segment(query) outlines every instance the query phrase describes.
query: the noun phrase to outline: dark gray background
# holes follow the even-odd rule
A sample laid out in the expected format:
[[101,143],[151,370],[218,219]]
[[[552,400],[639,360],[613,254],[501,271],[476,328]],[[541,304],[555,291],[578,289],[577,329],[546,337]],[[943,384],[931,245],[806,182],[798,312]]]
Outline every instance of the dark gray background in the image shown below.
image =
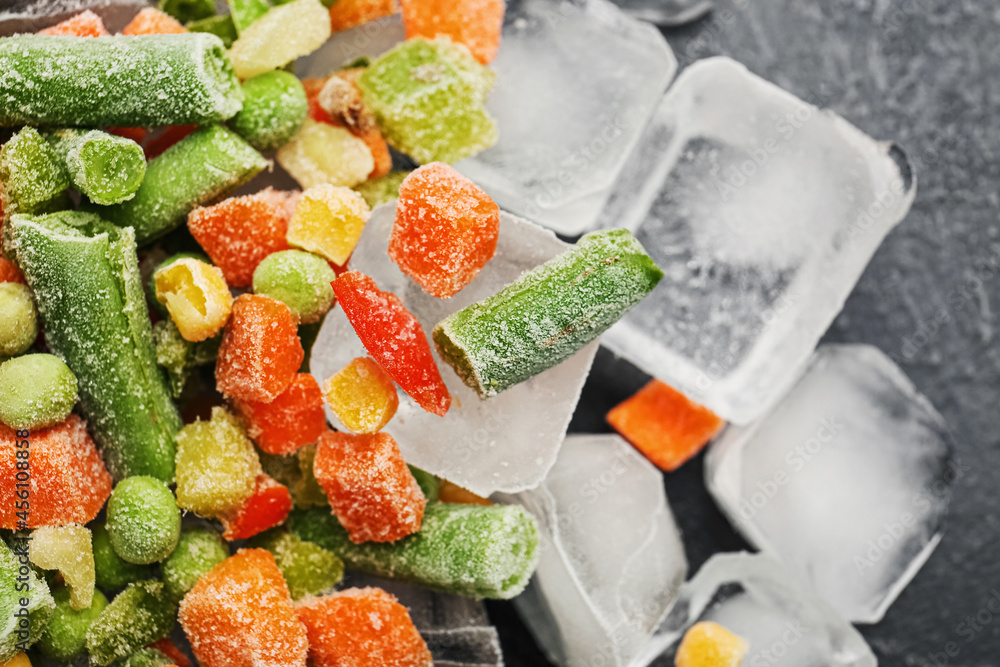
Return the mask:
[[[1000,300],[1000,3],[982,0],[720,0],[714,13],[687,28],[663,31],[683,67],[700,58],[726,54],[803,99],[833,109],[869,135],[901,144],[918,174],[918,194],[910,213],[886,239],[827,335],[827,341],[870,343],[889,353],[946,418],[953,430],[961,473],[955,484],[945,537],[934,554],[877,625],[860,627],[883,666],[956,665],[962,667],[1000,667],[1000,618],[985,607],[994,593],[1000,598],[1000,419],[1000,338],[997,333]],[[683,534],[692,573],[714,552],[746,548],[714,506],[705,489],[701,456],[665,478],[666,489]],[[602,415],[645,383],[644,374],[602,349],[570,429],[579,432],[608,432]],[[508,666],[548,665],[508,603],[489,603],[490,614],[500,630]]]

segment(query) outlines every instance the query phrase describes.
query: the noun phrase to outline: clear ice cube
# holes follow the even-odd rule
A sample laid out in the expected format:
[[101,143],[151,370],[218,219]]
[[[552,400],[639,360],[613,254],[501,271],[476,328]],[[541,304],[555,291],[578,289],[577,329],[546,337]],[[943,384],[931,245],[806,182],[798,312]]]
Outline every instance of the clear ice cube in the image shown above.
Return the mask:
[[[598,345],[596,340],[568,360],[484,402],[434,352],[435,360],[454,401],[444,418],[426,412],[401,390],[398,412],[384,430],[396,439],[406,462],[447,479],[479,495],[487,496],[496,491],[517,492],[537,486],[554,462]],[[568,248],[549,231],[503,212],[496,254],[473,281],[450,300],[432,297],[399,270],[386,253],[395,214],[395,202],[375,208],[350,261],[350,267],[373,278],[380,289],[394,292],[421,323],[428,337],[436,323],[458,310],[495,293],[524,273]],[[341,309],[336,307],[327,315],[311,354],[311,372],[321,384],[355,357],[368,354]],[[334,414],[328,410],[330,423],[342,428]]]
[[676,60],[662,35],[652,26],[625,15],[607,0],[511,0],[507,6],[499,52],[492,66],[498,79],[486,105],[501,129],[497,145],[459,163],[455,166],[490,194],[501,207],[565,234],[578,234],[592,227],[617,175],[676,70]]
[[551,660],[565,667],[601,665],[627,666],[649,639],[669,609],[686,574],[687,564],[681,540],[667,501],[660,472],[618,435],[574,435],[567,437],[556,462],[543,483],[535,489],[508,498],[522,504],[538,518],[542,535],[540,564],[526,592],[514,599],[515,606]]
[[682,586],[679,598],[644,653],[632,666],[673,667],[676,648],[685,631],[696,622],[712,620],[748,641],[749,648],[742,665],[777,667],[876,667],[876,658],[860,634],[805,583],[789,573],[786,567],[769,557],[761,554],[729,553],[716,555],[707,561],[693,578]]
[[801,378],[771,412],[748,426],[728,428],[710,448],[706,461],[706,481],[715,501],[752,545],[773,555],[806,576],[820,594],[850,622],[877,623],[891,603],[921,567],[940,540],[951,484],[961,471],[950,457],[950,439],[942,418],[894,364],[876,348],[862,345],[829,345],[818,348]]
[[598,225],[631,228],[666,275],[656,290],[604,336],[604,343],[620,355],[730,421],[744,424],[763,413],[786,390],[841,307],[881,240],[908,211],[916,190],[901,150],[873,140],[832,112],[819,110],[753,74],[734,60],[720,57],[700,61],[687,68],[671,87],[622,173]]
[[702,17],[713,9],[714,3],[710,0],[613,0],[613,2],[627,14],[635,18],[666,27],[675,27],[692,22]]
[[405,40],[405,33],[400,14],[394,14],[346,30],[334,32],[329,40],[317,50],[295,62],[295,74],[301,78],[324,78],[364,56],[373,59]]

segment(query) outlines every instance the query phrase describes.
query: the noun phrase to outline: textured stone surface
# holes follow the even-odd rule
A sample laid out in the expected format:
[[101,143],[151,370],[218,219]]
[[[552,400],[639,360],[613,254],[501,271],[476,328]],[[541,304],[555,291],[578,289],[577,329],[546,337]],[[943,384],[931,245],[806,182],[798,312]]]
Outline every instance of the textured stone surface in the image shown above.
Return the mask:
[[[969,625],[966,616],[986,618],[992,589],[1000,590],[1000,469],[995,462],[1000,440],[996,427],[1000,392],[1000,201],[998,194],[1000,145],[1000,89],[994,84],[1000,63],[1000,12],[995,4],[938,0],[822,0],[806,3],[793,0],[721,0],[713,14],[684,29],[664,31],[683,68],[698,58],[725,54],[805,100],[831,108],[872,137],[897,140],[918,171],[918,193],[911,211],[883,244],[824,340],[875,344],[892,357],[946,418],[954,433],[962,473],[955,483],[943,542],[879,624],[860,628],[883,666],[936,664],[992,665],[1000,638],[1000,617],[993,613],[991,624]],[[666,478],[667,491],[684,536],[692,572],[713,553],[745,548],[713,505],[702,482],[702,461],[700,457]],[[643,385],[646,376],[601,350],[570,429],[579,432],[604,432],[604,413]],[[494,603],[489,610],[499,626],[508,665],[546,665],[539,652],[529,645],[511,609]]]

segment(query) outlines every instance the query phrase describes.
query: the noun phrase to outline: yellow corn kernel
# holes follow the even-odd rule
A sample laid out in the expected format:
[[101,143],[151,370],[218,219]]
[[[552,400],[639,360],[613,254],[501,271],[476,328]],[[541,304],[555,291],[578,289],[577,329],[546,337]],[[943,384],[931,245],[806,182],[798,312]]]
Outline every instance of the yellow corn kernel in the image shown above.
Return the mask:
[[7,661],[0,663],[0,667],[31,667],[30,661],[24,652],[19,652]]
[[225,324],[231,312],[233,300],[222,271],[216,267],[194,258],[181,258],[156,271],[153,277],[157,300],[165,306],[183,338],[191,342],[198,342],[215,336]]
[[676,653],[675,667],[738,667],[749,648],[747,642],[724,627],[714,622],[707,621],[697,623],[689,628],[685,634]]
[[330,185],[320,185],[306,190],[300,198],[288,227],[286,239],[290,245],[317,254],[338,265],[345,264],[356,246],[370,214],[362,195],[345,187],[337,187]]
[[375,166],[371,151],[362,139],[356,137],[346,129],[314,121],[307,118],[296,135],[277,152],[276,160],[304,189],[323,184],[350,187],[364,182]]
[[346,428],[355,433],[369,434],[378,432],[391,420],[398,407],[398,395],[391,377],[375,362],[367,357],[360,357],[355,359],[325,382],[323,389],[327,404]]
[[34,531],[29,549],[29,559],[38,567],[49,570],[59,570],[70,592],[70,605],[73,609],[80,610],[91,606],[95,584],[95,566],[92,548],[92,538],[90,530],[78,525],[43,526]]

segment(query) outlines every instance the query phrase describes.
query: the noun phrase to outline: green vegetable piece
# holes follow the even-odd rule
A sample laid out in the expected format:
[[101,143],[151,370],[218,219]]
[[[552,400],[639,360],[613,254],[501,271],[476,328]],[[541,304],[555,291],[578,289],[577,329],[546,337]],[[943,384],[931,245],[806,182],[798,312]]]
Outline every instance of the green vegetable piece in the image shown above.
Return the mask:
[[0,358],[22,354],[28,350],[34,342],[38,334],[37,314],[30,289],[26,286],[18,283],[0,283]]
[[201,527],[193,527],[183,529],[177,547],[161,566],[161,572],[166,592],[174,600],[179,601],[197,582],[205,574],[229,556],[229,550],[223,538],[216,532],[210,529]]
[[86,635],[86,644],[93,664],[106,666],[117,660],[122,660],[152,642],[167,636],[173,627],[176,619],[177,605],[168,598],[161,582],[150,580],[129,584],[127,588],[115,597],[93,622]]
[[43,654],[56,660],[70,662],[83,653],[86,647],[86,634],[92,623],[108,604],[107,599],[99,590],[95,590],[90,607],[80,610],[73,609],[69,602],[70,594],[68,587],[59,587],[52,592],[55,603],[55,610],[38,643],[38,647]]
[[151,648],[144,648],[130,655],[122,665],[122,667],[165,667],[169,665],[174,665],[174,661],[161,651]]
[[203,20],[215,17],[216,11],[215,0],[159,0],[158,6],[160,10],[172,16],[182,23],[187,23],[192,21]]
[[304,88],[297,77],[285,71],[270,71],[252,77],[243,82],[244,99],[243,108],[229,123],[230,127],[255,148],[262,151],[274,150],[285,144],[300,128],[307,116],[308,104]]
[[436,501],[438,497],[440,481],[437,477],[412,465],[408,465],[409,470],[416,480],[428,503]]
[[148,164],[145,178],[132,200],[100,210],[101,215],[119,227],[134,226],[137,243],[142,246],[171,231],[183,223],[191,210],[245,183],[267,166],[268,162],[237,135],[220,125],[209,125],[194,131]]
[[287,250],[273,253],[264,259],[257,267],[253,275],[253,293],[270,297],[285,303],[302,323],[315,323],[333,306],[334,298],[332,282],[337,278],[329,264],[321,257],[299,250]]
[[455,162],[487,148],[497,142],[498,132],[496,122],[485,110],[486,98],[494,83],[494,73],[476,61],[464,46],[455,44],[446,38],[431,40],[413,38],[405,41],[376,59],[358,78],[365,100],[389,144],[423,164],[435,161]]
[[231,15],[220,15],[192,21],[187,23],[184,27],[191,32],[198,32],[209,33],[219,37],[227,49],[231,47],[233,42],[237,39],[238,35]]
[[92,535],[92,547],[95,565],[96,584],[98,588],[110,593],[117,591],[132,583],[150,578],[153,574],[150,566],[131,563],[122,559],[113,548],[110,536],[105,526],[97,523],[91,525]]
[[49,134],[47,138],[62,159],[74,187],[96,204],[109,205],[131,199],[143,180],[146,168],[146,162],[143,150],[136,142],[98,130],[83,131],[77,130],[59,130]]
[[83,410],[90,430],[101,447],[110,473],[117,481],[133,475],[150,475],[169,483],[174,479],[175,436],[182,423],[155,357],[151,327],[139,276],[133,229],[113,226],[92,215],[79,212],[63,212],[37,217],[15,215],[9,223],[17,259],[35,296],[46,331],[46,342],[76,375]]
[[343,562],[333,553],[314,543],[302,540],[297,536],[279,528],[274,528],[251,539],[249,546],[266,549],[272,553],[288,585],[292,599],[297,600],[310,595],[320,595],[332,589],[342,580],[344,572]]
[[525,588],[537,564],[539,533],[535,519],[518,505],[485,506],[433,503],[427,505],[420,531],[391,543],[367,542],[354,545],[335,517],[323,509],[294,510],[288,522],[291,531],[304,540],[314,542],[338,555],[348,568],[416,584],[436,590],[476,598],[510,599]]
[[265,14],[270,8],[270,4],[265,0],[227,0],[230,10],[230,14],[233,20],[237,33],[241,33],[254,22]]
[[66,419],[77,400],[77,378],[61,359],[50,354],[32,354],[11,359],[0,365],[0,421],[13,429],[36,429],[58,424]]
[[107,529],[115,552],[126,561],[137,564],[148,564],[164,560],[176,547],[180,535],[181,515],[173,494],[162,480],[147,476],[133,476],[120,481],[114,489],[107,505]]
[[314,507],[329,507],[328,499],[315,477],[313,470],[313,464],[316,452],[315,444],[301,447],[294,454],[284,455],[273,455],[259,450],[258,453],[264,472],[287,487],[292,495],[294,506],[303,509]]
[[256,452],[238,420],[224,408],[214,407],[209,421],[199,420],[184,427],[177,437],[177,498],[179,506],[205,517],[214,517],[234,511],[252,494],[261,468]]
[[[62,196],[71,185],[69,175],[62,160],[56,152],[34,127],[25,127],[4,144],[0,152],[0,200],[6,218],[17,213],[35,213],[50,212],[64,206],[67,202]],[[0,38],[0,46],[5,41]],[[0,63],[4,60],[0,54]],[[4,71],[0,64],[0,73]]]
[[197,367],[213,363],[216,359],[221,341],[221,335],[198,343],[193,343],[184,339],[172,320],[166,319],[158,322],[153,326],[153,335],[155,343],[157,363],[167,371],[172,395],[176,398],[180,397],[192,373]]
[[[30,565],[28,555],[29,541],[15,538],[11,548],[0,539],[0,662],[9,660],[18,652],[38,641],[54,611],[55,603],[47,585]],[[26,583],[27,590],[22,589]]]
[[[104,126],[143,127],[210,123],[230,118],[241,109],[242,92],[222,44],[217,37],[203,32],[179,35],[125,36],[83,38],[21,34],[0,39],[0,73],[4,73],[0,103],[0,126],[38,125],[64,127],[100,127]],[[169,82],[169,93],[164,90],[164,81]]]
[[392,171],[384,176],[366,181],[357,185],[353,189],[362,195],[371,210],[379,205],[397,199],[399,195],[399,189],[402,182],[411,171]]
[[629,231],[621,229],[595,232],[584,236],[577,245],[529,272],[496,294],[452,314],[434,328],[432,336],[441,357],[454,368],[459,377],[483,398],[494,395],[564,361],[609,328],[656,286],[664,275]]

